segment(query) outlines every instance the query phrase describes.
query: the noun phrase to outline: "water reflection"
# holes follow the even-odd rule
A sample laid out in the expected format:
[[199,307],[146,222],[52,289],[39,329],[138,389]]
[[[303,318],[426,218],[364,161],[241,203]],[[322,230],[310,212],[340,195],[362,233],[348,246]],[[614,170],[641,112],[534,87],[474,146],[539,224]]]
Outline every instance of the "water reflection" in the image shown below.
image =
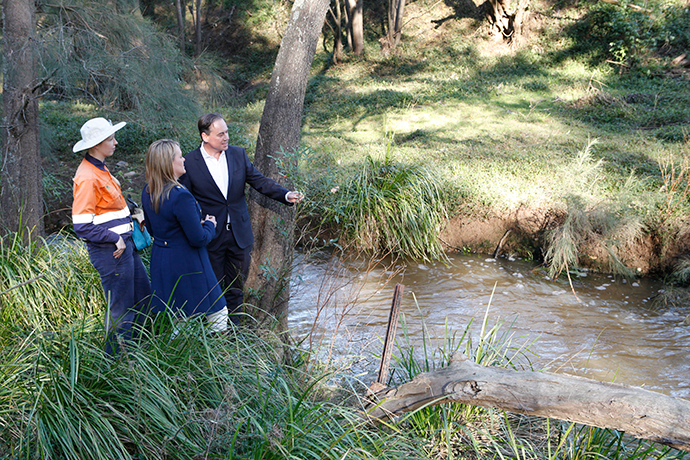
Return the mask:
[[361,366],[371,372],[378,368],[377,358],[385,332],[395,282],[406,285],[400,313],[414,342],[420,343],[425,333],[436,343],[444,338],[447,328],[461,333],[470,320],[474,319],[470,330],[474,340],[478,339],[482,320],[488,308],[489,326],[503,321],[506,331],[512,323],[513,345],[533,342],[530,349],[535,355],[530,359],[534,368],[566,373],[643,387],[677,397],[690,397],[689,375],[690,327],[682,323],[688,313],[669,307],[651,308],[651,301],[662,289],[661,284],[649,278],[632,282],[611,276],[588,274],[573,279],[574,295],[566,278],[553,282],[527,262],[476,256],[451,255],[452,266],[436,263],[416,263],[386,267],[370,267],[361,262],[348,263],[334,262],[325,252],[300,265],[294,274],[289,323],[296,335],[303,336],[315,329],[311,339],[329,344],[336,332],[333,346],[328,349],[333,356],[359,356]]

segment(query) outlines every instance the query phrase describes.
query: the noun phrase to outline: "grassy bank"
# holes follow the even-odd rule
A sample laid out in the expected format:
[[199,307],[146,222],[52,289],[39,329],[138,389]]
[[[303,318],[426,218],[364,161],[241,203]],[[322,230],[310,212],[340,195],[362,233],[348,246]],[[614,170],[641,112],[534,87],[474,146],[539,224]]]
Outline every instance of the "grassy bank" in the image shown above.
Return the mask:
[[[582,12],[572,8],[558,13],[572,20],[550,18],[545,5],[537,6],[529,36],[517,48],[483,37],[471,20],[449,21],[438,27],[432,20],[453,14],[445,5],[423,2],[411,4],[407,38],[392,56],[382,56],[372,44],[363,57],[334,67],[322,54],[308,92],[302,142],[311,149],[311,162],[305,165],[308,177],[330,177],[329,181],[305,184],[317,202],[312,211],[327,216],[338,200],[327,192],[359,174],[371,157],[401,165],[425,165],[441,186],[450,219],[443,222],[448,225],[499,218],[504,226],[514,230],[505,248],[524,257],[538,250],[554,274],[579,264],[609,272],[673,273],[677,261],[687,249],[685,222],[690,211],[687,188],[689,147],[686,128],[690,123],[690,90],[687,77],[679,76],[662,56],[648,56],[646,63],[633,69],[615,66],[592,47],[585,52],[573,28]],[[463,240],[462,233],[449,245],[472,251],[494,250],[499,240]],[[525,247],[520,233],[533,241]],[[350,195],[342,201],[357,202]]]
[[26,249],[19,238],[11,235],[0,244],[0,301],[0,354],[0,458],[120,459],[279,458],[413,458],[421,455],[397,426],[379,430],[368,426],[358,412],[357,393],[337,395],[327,381],[333,377],[328,370],[313,372],[298,349],[283,344],[274,336],[242,330],[223,336],[210,336],[200,321],[191,321],[176,334],[167,317],[145,327],[140,342],[129,347],[113,362],[102,352],[104,301],[97,276],[81,243],[68,238],[46,244],[40,240]]

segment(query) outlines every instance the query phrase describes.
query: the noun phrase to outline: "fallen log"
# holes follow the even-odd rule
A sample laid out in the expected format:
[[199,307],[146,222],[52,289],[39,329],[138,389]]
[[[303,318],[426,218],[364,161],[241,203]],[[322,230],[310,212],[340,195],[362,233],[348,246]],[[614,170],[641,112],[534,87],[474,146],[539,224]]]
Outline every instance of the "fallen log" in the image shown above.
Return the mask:
[[580,377],[542,372],[518,371],[495,367],[486,367],[476,364],[460,354],[455,354],[448,367],[419,375],[411,381],[396,388],[382,390],[374,393],[368,415],[375,419],[388,418],[426,406],[453,402],[506,410],[510,412],[535,415],[625,432],[635,437],[646,439],[686,451],[690,451],[690,401],[620,384],[604,383]]

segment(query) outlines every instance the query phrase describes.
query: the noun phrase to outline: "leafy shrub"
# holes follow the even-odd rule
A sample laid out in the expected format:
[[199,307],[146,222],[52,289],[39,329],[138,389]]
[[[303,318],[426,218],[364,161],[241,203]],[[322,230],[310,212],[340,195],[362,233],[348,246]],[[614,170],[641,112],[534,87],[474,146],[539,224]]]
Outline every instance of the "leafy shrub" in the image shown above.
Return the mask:
[[667,45],[671,50],[679,52],[690,49],[690,8],[686,7],[671,6],[664,10],[662,23],[661,24],[662,30],[659,36],[663,41],[657,45],[662,46]]
[[628,65],[635,65],[642,56],[655,48],[656,43],[653,23],[649,15],[629,8],[602,3],[593,8],[577,23],[571,28],[570,33],[576,41],[575,51],[590,53],[594,60],[609,59]]

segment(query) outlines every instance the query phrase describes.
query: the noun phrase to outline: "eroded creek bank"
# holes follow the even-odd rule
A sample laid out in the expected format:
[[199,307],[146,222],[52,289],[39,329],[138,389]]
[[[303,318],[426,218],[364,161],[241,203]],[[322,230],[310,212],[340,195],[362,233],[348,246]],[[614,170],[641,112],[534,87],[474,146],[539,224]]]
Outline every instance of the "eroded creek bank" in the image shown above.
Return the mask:
[[[440,238],[449,251],[511,256],[542,261],[545,247],[545,236],[548,230],[562,222],[565,217],[552,210],[522,208],[503,215],[492,215],[482,218],[459,216],[450,219],[444,224]],[[690,233],[686,232],[679,234],[662,236],[654,232],[648,232],[633,241],[616,242],[616,251],[624,265],[640,275],[662,276],[673,272],[684,257],[690,254]],[[578,266],[602,273],[611,272],[609,262],[610,258],[604,243],[593,238],[579,248]]]

